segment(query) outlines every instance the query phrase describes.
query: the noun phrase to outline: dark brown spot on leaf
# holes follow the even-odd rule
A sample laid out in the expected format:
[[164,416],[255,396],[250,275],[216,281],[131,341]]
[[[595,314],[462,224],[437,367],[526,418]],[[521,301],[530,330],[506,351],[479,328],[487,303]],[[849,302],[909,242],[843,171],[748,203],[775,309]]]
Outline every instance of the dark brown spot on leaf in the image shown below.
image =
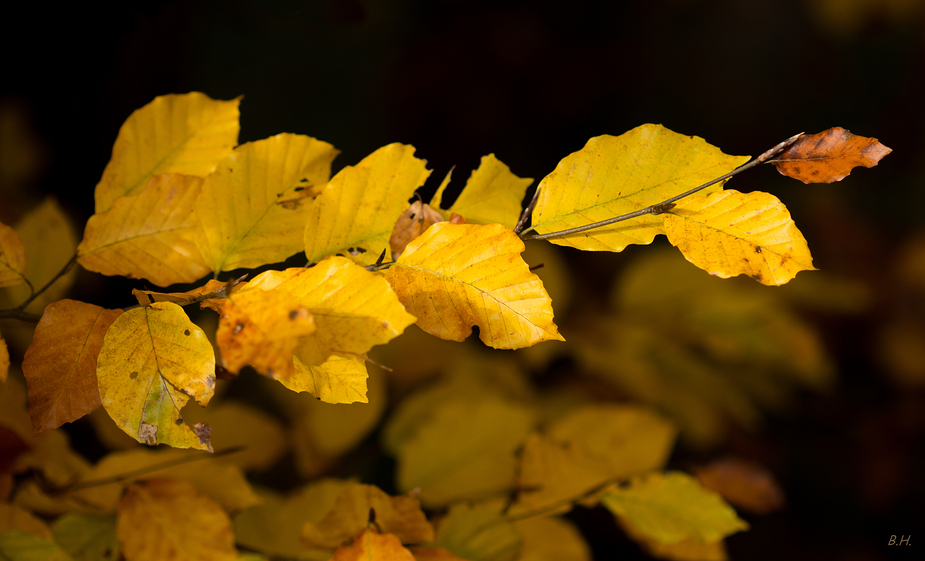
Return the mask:
[[757,246],[755,250],[756,253],[762,253],[762,248],[759,246]]
[[135,380],[137,377],[139,373],[136,371],[134,371],[130,373],[130,379]]
[[186,336],[190,336],[191,334],[191,333],[188,329],[184,331],[184,335]]
[[297,310],[292,310],[289,315],[289,319],[292,320],[296,320],[299,315],[299,310],[295,309]]

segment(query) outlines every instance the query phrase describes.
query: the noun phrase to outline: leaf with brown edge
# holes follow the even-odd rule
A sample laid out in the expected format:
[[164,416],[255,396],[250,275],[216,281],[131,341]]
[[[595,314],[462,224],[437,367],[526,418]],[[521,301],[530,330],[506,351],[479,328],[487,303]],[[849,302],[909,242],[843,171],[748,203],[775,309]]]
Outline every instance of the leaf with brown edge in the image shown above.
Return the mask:
[[724,278],[745,274],[766,285],[782,285],[794,278],[799,271],[814,270],[808,246],[805,239],[794,223],[787,208],[774,196],[764,192],[741,193],[734,190],[725,190],[707,195],[693,195],[681,200],[669,211],[663,214],[665,231],[670,242],[679,249],[688,261],[714,275]]
[[771,161],[781,174],[797,179],[807,184],[816,183],[830,183],[842,180],[856,167],[862,166],[868,168],[876,166],[882,158],[892,151],[876,139],[855,135],[841,127],[834,127],[817,134],[802,136]]
[[122,314],[122,310],[109,310],[90,304],[68,299],[52,303],[46,307],[21,365],[29,388],[29,411],[34,434],[71,422],[95,410],[101,404],[97,378],[97,357],[103,344],[104,337],[111,324]]
[[431,225],[444,220],[443,216],[431,206],[418,200],[411,204],[408,209],[403,212],[396,223],[389,241],[389,245],[393,260],[398,258],[409,243],[421,235]]
[[116,199],[109,210],[94,215],[88,220],[83,239],[78,248],[78,262],[86,269],[106,275],[148,279],[157,286],[196,281],[211,270],[203,260],[192,238],[194,226],[191,214],[202,187],[203,178],[178,174],[162,174],[152,177],[145,187],[134,194]]
[[355,536],[351,544],[338,547],[330,561],[415,561],[415,558],[409,550],[402,547],[401,542],[396,536],[387,533],[381,534],[372,529],[365,529]]
[[14,229],[0,222],[0,287],[19,284],[25,282],[24,268],[25,270],[25,250],[22,242]]
[[517,235],[500,224],[480,225],[442,222],[433,225],[419,238],[407,246],[405,253],[386,271],[386,277],[407,310],[418,318],[417,323],[423,330],[443,339],[461,341],[469,337],[475,324],[479,327],[481,340],[487,345],[496,348],[513,349],[529,347],[546,340],[563,340],[554,322],[551,301],[540,279],[531,272],[521,256],[525,246]]

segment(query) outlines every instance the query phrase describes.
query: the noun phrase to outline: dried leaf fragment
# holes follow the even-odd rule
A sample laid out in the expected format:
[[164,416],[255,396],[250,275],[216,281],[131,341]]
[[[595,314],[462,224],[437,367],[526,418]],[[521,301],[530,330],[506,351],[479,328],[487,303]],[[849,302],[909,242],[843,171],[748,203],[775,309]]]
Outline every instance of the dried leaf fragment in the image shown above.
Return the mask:
[[780,510],[784,503],[783,492],[773,476],[768,470],[758,463],[737,458],[727,458],[712,462],[706,466],[694,470],[695,475],[702,485],[720,494],[730,503],[742,510],[759,514],[766,514]]
[[390,248],[393,260],[398,258],[409,243],[418,237],[433,224],[444,220],[441,214],[429,205],[420,201],[415,201],[402,214],[396,223],[389,241]]
[[876,139],[855,135],[841,127],[835,127],[813,135],[805,135],[801,137],[778,156],[772,162],[781,174],[797,179],[807,184],[816,183],[830,183],[842,180],[856,167],[862,166],[869,168],[877,165],[881,159],[892,151]]

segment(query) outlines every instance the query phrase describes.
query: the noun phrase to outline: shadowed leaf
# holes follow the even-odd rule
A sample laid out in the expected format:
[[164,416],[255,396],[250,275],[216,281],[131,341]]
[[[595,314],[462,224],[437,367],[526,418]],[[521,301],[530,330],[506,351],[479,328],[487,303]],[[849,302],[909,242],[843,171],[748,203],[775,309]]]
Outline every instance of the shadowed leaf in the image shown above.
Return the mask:
[[25,281],[24,271],[25,265],[25,248],[14,229],[4,224],[0,223],[0,287],[19,284]]

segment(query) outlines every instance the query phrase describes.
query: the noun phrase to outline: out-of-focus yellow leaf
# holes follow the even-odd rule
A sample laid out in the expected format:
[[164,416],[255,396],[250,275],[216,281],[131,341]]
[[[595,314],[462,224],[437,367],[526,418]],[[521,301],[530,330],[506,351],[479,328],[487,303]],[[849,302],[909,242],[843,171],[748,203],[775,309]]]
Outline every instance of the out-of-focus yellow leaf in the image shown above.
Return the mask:
[[259,275],[237,294],[243,294],[254,289],[274,290],[288,295],[291,299],[311,312],[318,330],[312,336],[302,342],[295,354],[304,365],[320,365],[335,353],[362,355],[375,345],[384,344],[396,337],[409,325],[414,322],[414,317],[407,312],[389,284],[382,276],[372,273],[343,257],[333,256],[310,268],[293,268],[282,271],[268,271]]
[[25,277],[24,271],[26,262],[25,255],[25,248],[14,229],[0,222],[0,287],[15,285],[25,282]]
[[93,305],[67,299],[52,303],[46,307],[41,320],[37,326],[32,342],[25,355],[22,367],[29,389],[29,411],[34,434],[71,422],[95,410],[101,404],[97,378],[97,359],[107,330],[123,310],[109,310]]
[[389,247],[389,239],[398,218],[406,208],[414,191],[423,184],[431,172],[425,168],[426,161],[414,157],[414,146],[393,143],[376,150],[355,166],[347,166],[332,179],[313,203],[304,230],[304,246],[309,262],[317,262],[334,253],[343,252],[360,264],[367,265],[375,263],[382,251]]
[[389,239],[389,244],[393,260],[397,259],[409,243],[418,237],[432,225],[445,219],[439,212],[429,205],[416,200],[402,214],[397,221]]
[[160,443],[180,448],[194,448],[212,451],[209,439],[201,436],[183,422],[180,411],[191,397],[203,406],[209,402],[215,387],[215,365],[212,347],[203,331],[189,320],[181,307],[172,303],[164,302],[126,312],[117,318],[106,333],[98,360],[97,374],[102,405],[121,429],[140,442],[152,445]]
[[672,561],[727,561],[728,557],[725,546],[725,542],[721,540],[713,542],[703,543],[690,538],[676,543],[668,544],[662,543],[642,532],[628,518],[618,517],[618,522],[628,536],[639,544],[651,556]]
[[284,498],[262,493],[262,503],[243,511],[233,519],[236,542],[242,546],[276,556],[297,559],[307,559],[315,561],[328,561],[332,555],[330,549],[304,549],[300,542],[301,531],[306,522],[320,523],[328,512],[335,507],[337,498],[351,483],[344,480],[322,479],[313,482]]
[[128,487],[118,507],[117,532],[125,557],[134,561],[153,561],[174,560],[178,561],[235,560],[237,556],[230,519],[221,507],[208,498],[199,494],[190,484],[182,481],[154,479],[143,484],[134,484]]
[[31,439],[31,425],[27,408],[27,395],[26,388],[15,376],[7,380],[5,384],[0,384],[0,425],[9,429],[25,443],[29,443]]
[[[514,175],[506,165],[496,158],[493,153],[481,158],[480,166],[472,173],[459,197],[446,212],[447,216],[454,212],[463,216],[468,223],[483,224],[498,223],[512,230],[516,225],[520,217],[523,199],[527,188],[532,182],[533,178],[521,178]],[[431,200],[431,206],[439,208],[446,183],[444,183]]]
[[704,488],[691,476],[678,472],[668,472],[664,474],[654,473],[636,478],[626,488],[616,487],[610,489],[601,496],[601,502],[618,517],[626,518],[643,534],[661,543],[672,544],[687,540],[694,540],[703,543],[716,542],[736,532],[748,529],[748,524],[737,517],[736,512],[715,493]]
[[[532,216],[533,229],[542,234],[581,226],[646,208],[728,173],[748,161],[748,157],[726,155],[700,138],[678,134],[659,125],[645,124],[617,137],[607,135],[591,138],[584,148],[561,160],[556,169],[542,180],[539,186],[540,194]],[[595,251],[621,251],[630,244],[650,244],[658,233],[663,233],[662,216],[648,214],[608,226],[549,241],[555,244]],[[723,187],[716,185],[704,189],[704,193],[719,191]]]
[[[15,225],[15,230],[24,246],[27,259],[23,273],[36,290],[46,285],[69,261],[74,255],[77,245],[77,238],[69,219],[53,197],[47,197],[43,202],[22,217]],[[72,269],[69,273],[56,280],[54,284],[26,307],[26,311],[39,314],[47,304],[61,299],[70,288],[76,277],[76,270]],[[31,296],[28,284],[20,284],[0,290],[0,308],[16,307]]]
[[0,335],[0,382],[5,383],[7,382],[10,363],[10,359],[7,345],[5,340]]
[[216,338],[225,368],[234,373],[249,364],[259,372],[273,378],[291,376],[294,371],[292,364],[293,353],[316,329],[312,314],[290,296],[287,292],[276,289],[262,290],[242,290],[227,298],[222,308]]
[[195,240],[206,263],[215,272],[231,270],[237,268],[253,268],[269,263],[281,262],[302,249],[302,233],[310,212],[312,188],[328,181],[331,163],[338,151],[329,144],[304,135],[282,134],[239,146],[222,161],[214,173],[207,177],[194,209],[199,225]]
[[588,405],[555,423],[544,436],[533,434],[526,442],[521,453],[518,486],[522,490],[509,512],[513,515],[560,506],[564,512],[570,509],[569,502],[610,481],[662,468],[671,452],[676,434],[676,428],[662,417],[643,407],[611,405]]
[[44,522],[27,511],[15,505],[4,503],[0,503],[0,534],[7,532],[25,532],[39,537],[51,539],[52,535],[51,531],[48,526]]
[[[113,512],[126,486],[133,482],[154,479],[167,479],[184,481],[227,511],[235,512],[258,504],[259,500],[240,468],[230,463],[198,451],[169,449],[151,450],[137,447],[133,450],[111,453],[102,459],[81,477],[78,483],[103,480],[116,476],[126,476],[125,480],[76,490],[72,494],[85,504],[93,505],[98,512]],[[195,458],[195,461],[181,461]]]
[[513,561],[517,559],[522,547],[523,539],[514,524],[502,516],[494,509],[485,505],[474,506],[464,503],[452,505],[446,516],[440,521],[434,545],[445,548],[467,561]]
[[523,546],[518,561],[590,561],[592,557],[590,549],[577,528],[571,523],[563,518],[553,517],[538,517],[514,522],[514,526],[523,538]]
[[351,545],[341,545],[335,552],[330,561],[415,561],[414,557],[409,550],[402,547],[401,542],[396,536],[388,533],[380,534],[372,529],[364,529],[354,537]]
[[208,300],[217,300],[227,297],[233,288],[242,281],[243,277],[234,281],[222,282],[215,280],[209,280],[202,286],[183,293],[161,293],[144,290],[133,289],[132,292],[138,301],[139,305],[146,306],[154,302],[171,302],[183,306]]
[[144,188],[152,176],[164,173],[179,173],[203,177],[208,175],[237,142],[239,127],[239,98],[231,101],[215,101],[198,91],[187,94],[173,94],[156,97],[152,102],[133,112],[121,127],[111,157],[95,190],[96,213],[101,213],[109,209],[118,197],[135,194]]
[[375,510],[375,522],[382,532],[393,534],[404,543],[425,543],[434,541],[434,530],[421,510],[418,500],[409,496],[391,497],[376,487],[369,485],[353,484],[342,491],[333,507],[319,524],[308,520],[303,528],[301,536],[303,546],[311,548],[334,548],[369,525],[370,509]]
[[11,561],[73,561],[71,557],[49,538],[44,538],[20,531],[0,533],[0,558]]
[[500,225],[460,225],[443,222],[432,226],[420,237],[409,245],[398,261],[388,269],[386,276],[405,307],[418,318],[418,325],[427,332],[444,339],[461,341],[470,336],[473,324],[479,327],[480,338],[485,344],[495,348],[514,349],[528,347],[547,340],[563,340],[554,323],[551,301],[540,279],[531,272],[520,256],[525,246],[516,234]]
[[[41,478],[32,478],[17,486],[13,502],[33,512],[45,515],[57,515],[68,512],[81,512],[93,509],[67,495],[54,493],[50,495],[46,492],[49,486],[56,487],[64,487],[81,478],[90,468],[89,462],[70,448],[68,437],[62,430],[50,430],[27,440],[30,449],[16,457],[13,472],[22,472],[28,470],[41,474]],[[36,485],[37,481],[42,481],[42,485]]]
[[278,419],[261,410],[240,401],[228,400],[203,408],[191,403],[185,407],[182,414],[185,421],[191,424],[206,422],[212,429],[212,446],[218,450],[226,450],[236,447],[242,447],[239,451],[222,457],[223,461],[233,464],[244,470],[263,470],[274,464],[285,453],[289,443],[285,428]]
[[362,357],[350,356],[344,357],[332,355],[328,360],[318,366],[306,366],[297,356],[293,357],[294,372],[290,377],[278,379],[287,388],[296,392],[307,392],[324,402],[334,404],[367,403],[367,383],[368,375],[366,363]]
[[121,548],[116,533],[116,516],[110,515],[66,514],[54,522],[52,529],[55,541],[76,561],[116,561],[120,558]]
[[787,209],[776,197],[767,193],[755,192],[744,194],[734,190],[726,190],[706,195],[693,195],[678,202],[676,206],[663,215],[665,232],[670,242],[680,249],[685,258],[711,274],[724,278],[745,274],[766,285],[781,285],[787,283],[800,271],[814,269],[806,240],[793,222]]
[[534,425],[534,413],[527,407],[489,395],[480,400],[460,399],[444,402],[418,430],[398,445],[397,485],[404,492],[419,489],[421,502],[429,507],[443,506],[457,500],[470,499],[481,499],[508,492],[513,488],[515,477],[515,452]]
[[192,282],[204,276],[209,270],[192,239],[193,231],[192,210],[203,183],[202,178],[178,174],[161,174],[152,177],[144,187],[132,195],[118,198],[106,212],[96,214],[88,220],[83,239],[78,248],[78,262],[86,269],[104,274],[147,279],[159,286]]

